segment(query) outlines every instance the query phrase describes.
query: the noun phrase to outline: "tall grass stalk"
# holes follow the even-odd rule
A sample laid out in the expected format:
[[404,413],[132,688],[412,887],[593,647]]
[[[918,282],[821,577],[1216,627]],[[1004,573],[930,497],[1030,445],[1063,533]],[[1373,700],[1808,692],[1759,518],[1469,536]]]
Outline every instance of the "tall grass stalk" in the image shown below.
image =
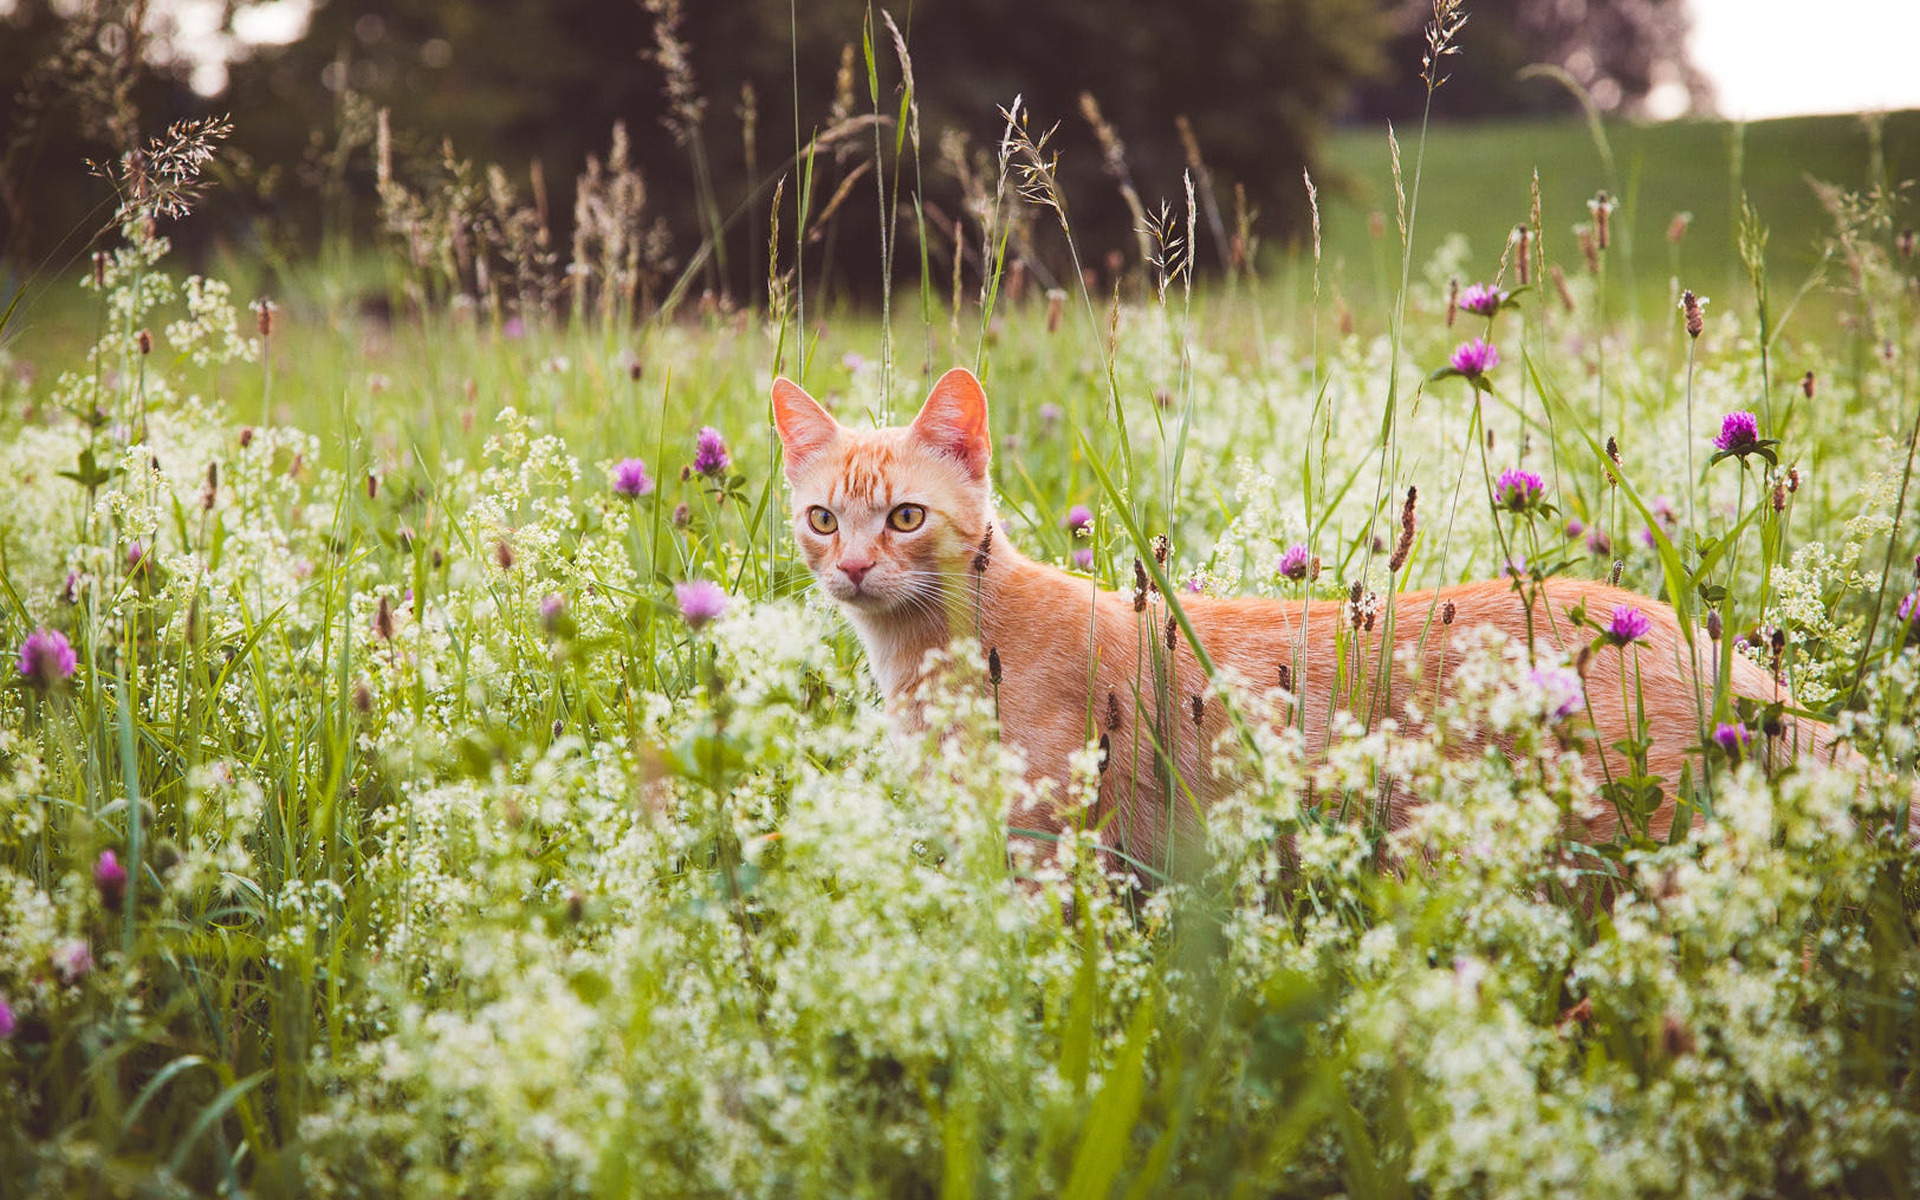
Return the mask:
[[[1446,80],[1443,59],[1460,52],[1456,40],[1467,19],[1460,0],[1433,0],[1432,14],[1424,32],[1426,48],[1421,70],[1425,89],[1410,195],[1401,192],[1399,147],[1389,125],[1388,134],[1396,192],[1398,226],[1401,242],[1400,276],[1390,328],[1390,364],[1379,441],[1379,459],[1365,560],[1370,567],[1374,552],[1373,521],[1378,519],[1387,494],[1389,459],[1398,470],[1397,437],[1398,388],[1419,200],[1434,94]],[[1390,679],[1390,647],[1394,644],[1395,592],[1387,588],[1379,648],[1373,668],[1376,678],[1383,682]],[[1370,704],[1366,723],[1370,729],[1375,715]]]

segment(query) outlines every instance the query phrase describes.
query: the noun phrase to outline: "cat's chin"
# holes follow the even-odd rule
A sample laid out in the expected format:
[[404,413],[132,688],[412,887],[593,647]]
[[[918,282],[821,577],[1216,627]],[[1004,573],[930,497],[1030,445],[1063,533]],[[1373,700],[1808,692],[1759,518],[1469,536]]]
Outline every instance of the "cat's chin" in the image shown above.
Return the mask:
[[835,601],[841,606],[851,612],[866,616],[883,616],[890,612],[898,605],[893,598],[881,596],[870,592],[860,592],[842,596],[838,595],[834,596]]
[[868,591],[855,592],[842,595],[829,590],[829,595],[839,606],[850,614],[872,619],[888,617],[901,607],[902,602],[899,598]]

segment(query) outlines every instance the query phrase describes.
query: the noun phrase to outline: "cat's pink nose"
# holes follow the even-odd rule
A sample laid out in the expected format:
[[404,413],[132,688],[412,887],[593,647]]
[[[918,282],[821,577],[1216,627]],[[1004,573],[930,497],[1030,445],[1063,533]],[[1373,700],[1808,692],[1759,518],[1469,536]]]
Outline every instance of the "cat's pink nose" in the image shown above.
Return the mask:
[[857,589],[861,584],[865,575],[871,570],[873,564],[872,560],[860,561],[844,559],[839,563],[839,568],[849,579]]

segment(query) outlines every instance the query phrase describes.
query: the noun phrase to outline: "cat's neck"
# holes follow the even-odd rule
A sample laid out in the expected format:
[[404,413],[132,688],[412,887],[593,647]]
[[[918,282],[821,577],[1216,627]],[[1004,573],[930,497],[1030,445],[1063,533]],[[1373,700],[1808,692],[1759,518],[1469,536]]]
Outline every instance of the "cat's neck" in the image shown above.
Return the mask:
[[939,601],[878,614],[850,608],[847,612],[864,645],[876,681],[890,704],[908,700],[924,679],[928,654],[964,638],[978,641],[984,649],[1016,640],[1018,630],[1032,632],[1036,623],[1035,601],[1045,594],[1075,590],[1090,595],[1096,585],[1025,557],[1003,535],[996,520],[985,550],[946,577],[944,597]]

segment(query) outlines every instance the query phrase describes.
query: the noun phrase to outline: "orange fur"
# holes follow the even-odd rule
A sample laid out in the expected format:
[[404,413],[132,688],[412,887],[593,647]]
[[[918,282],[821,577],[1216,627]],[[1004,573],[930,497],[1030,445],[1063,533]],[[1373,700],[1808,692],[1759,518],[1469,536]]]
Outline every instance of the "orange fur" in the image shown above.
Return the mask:
[[[973,375],[958,368],[940,379],[915,425],[862,432],[842,427],[793,383],[779,379],[772,392],[792,489],[795,534],[809,567],[860,633],[877,681],[899,720],[915,722],[911,704],[929,652],[967,635],[996,651],[1003,675],[995,691],[1003,734],[1025,753],[1032,778],[1059,783],[1069,776],[1069,756],[1107,733],[1110,763],[1101,780],[1101,809],[1113,815],[1115,836],[1137,852],[1155,854],[1170,815],[1153,757],[1156,695],[1171,695],[1179,710],[1163,721],[1179,777],[1202,805],[1214,780],[1202,749],[1213,746],[1226,718],[1217,702],[1204,703],[1197,732],[1188,704],[1209,692],[1201,666],[1183,636],[1167,654],[1161,603],[1138,615],[1132,597],[1023,557],[997,530],[987,485],[988,442],[986,397]],[[1534,592],[1531,628],[1537,644],[1573,654],[1593,638],[1567,617],[1577,605],[1602,622],[1616,605],[1636,604],[1653,622],[1647,640],[1632,650],[1601,648],[1588,661],[1585,676],[1594,722],[1589,744],[1610,748],[1630,733],[1620,671],[1636,669],[1653,742],[1648,770],[1664,779],[1669,793],[1651,824],[1656,837],[1672,822],[1674,788],[1697,734],[1693,676],[1679,623],[1671,607],[1601,583],[1555,578]],[[1266,686],[1288,664],[1310,746],[1324,746],[1338,686],[1334,634],[1346,607],[1336,602],[1188,597],[1181,604],[1212,661]],[[1392,631],[1395,652],[1416,644],[1424,711],[1450,672],[1448,645],[1463,630],[1490,625],[1519,640],[1529,635],[1527,602],[1508,580],[1398,595]],[[1398,653],[1383,696],[1361,690],[1352,707],[1407,722],[1412,680]],[[1737,655],[1731,672],[1734,692],[1765,701],[1784,697],[1767,670]],[[1826,726],[1799,721],[1787,738],[1823,758],[1835,753]],[[907,533],[889,526],[889,516],[901,505],[924,508],[925,522]],[[1628,765],[1616,750],[1588,750],[1588,766],[1621,775]],[[1379,661],[1379,631],[1352,633],[1368,666]],[[1616,820],[1610,809],[1580,832],[1591,839],[1611,837]],[[1170,687],[1155,689],[1155,658],[1172,663]],[[830,534],[816,529],[816,507],[833,515]],[[1439,629],[1443,603],[1457,610],[1450,630]],[[1702,637],[1703,661],[1716,650]]]

